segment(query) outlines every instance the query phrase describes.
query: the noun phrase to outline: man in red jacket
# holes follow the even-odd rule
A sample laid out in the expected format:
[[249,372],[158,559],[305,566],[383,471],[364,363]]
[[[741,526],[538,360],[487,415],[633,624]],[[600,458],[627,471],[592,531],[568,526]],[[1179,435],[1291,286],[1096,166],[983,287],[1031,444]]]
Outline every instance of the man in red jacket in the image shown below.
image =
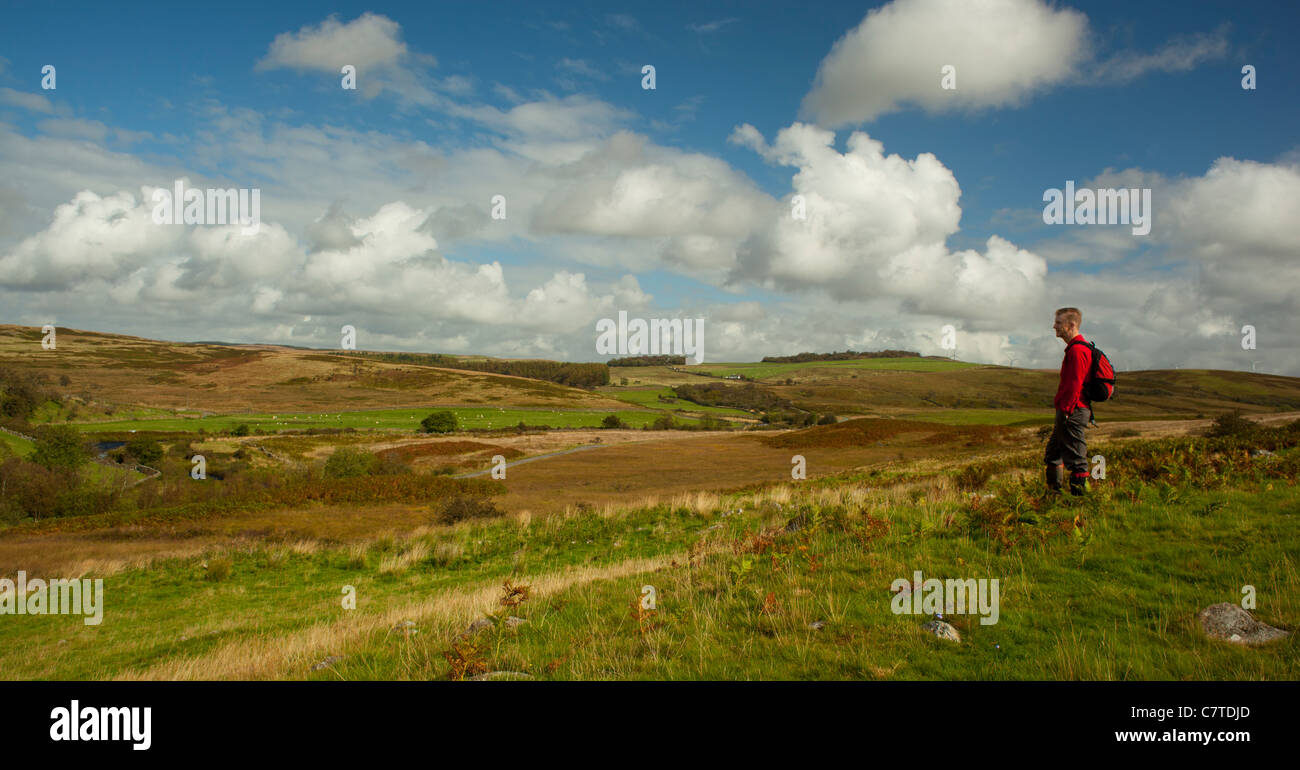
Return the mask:
[[1055,421],[1053,430],[1045,451],[1046,475],[1047,485],[1052,492],[1059,492],[1062,488],[1062,463],[1069,470],[1069,491],[1075,495],[1081,495],[1088,491],[1088,469],[1085,430],[1092,416],[1090,406],[1083,394],[1083,384],[1090,370],[1092,352],[1086,344],[1070,345],[1071,341],[1086,342],[1079,330],[1082,319],[1081,310],[1069,307],[1056,310],[1054,328],[1056,335],[1067,344],[1061,369],[1058,390],[1054,399]]

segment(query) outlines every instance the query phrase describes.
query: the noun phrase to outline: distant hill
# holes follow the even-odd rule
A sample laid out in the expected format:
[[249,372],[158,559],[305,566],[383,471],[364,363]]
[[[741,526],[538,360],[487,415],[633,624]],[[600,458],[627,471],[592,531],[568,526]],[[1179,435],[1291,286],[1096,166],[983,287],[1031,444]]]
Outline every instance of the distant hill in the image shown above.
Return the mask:
[[57,391],[99,404],[133,404],[168,409],[184,408],[215,412],[280,410],[321,411],[444,404],[581,409],[621,409],[627,405],[599,393],[525,377],[347,356],[343,352],[251,344],[178,343],[58,327],[56,350],[42,350],[40,328],[0,325],[0,367],[45,377],[52,385],[66,375],[69,384],[55,387]]
[[[462,369],[472,362],[483,362],[482,368],[514,367],[548,377],[601,365],[519,361],[475,356],[454,356],[456,369],[429,364],[415,354],[350,355],[343,352],[260,344],[173,343],[129,336],[59,328],[56,351],[42,350],[40,328],[0,325],[0,368],[44,377],[48,387],[86,403],[207,411],[321,411],[424,406],[433,404],[604,410],[627,409],[619,387],[602,387],[598,392],[525,377]],[[820,415],[934,416],[954,422],[1010,422],[1049,419],[1058,376],[1055,371],[978,365],[909,354],[905,356],[760,363],[624,369],[643,386],[658,384],[674,386],[719,383],[719,387],[756,387],[747,399],[755,404],[786,405]],[[1249,414],[1300,410],[1300,378],[1245,372],[1184,369],[1120,372],[1115,400],[1096,406],[1098,420],[1211,416],[1238,409]],[[707,388],[697,394],[705,401],[731,403]],[[745,385],[728,378],[744,376]]]

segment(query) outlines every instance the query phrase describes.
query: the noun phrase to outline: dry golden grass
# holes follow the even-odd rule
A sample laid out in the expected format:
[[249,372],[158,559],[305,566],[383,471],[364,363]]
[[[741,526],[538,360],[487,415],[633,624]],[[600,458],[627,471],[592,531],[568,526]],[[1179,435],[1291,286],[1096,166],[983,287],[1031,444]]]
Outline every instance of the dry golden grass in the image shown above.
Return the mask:
[[398,553],[384,555],[378,567],[378,572],[382,574],[391,574],[403,572],[427,558],[430,550],[429,543],[423,539],[414,539],[407,542]]

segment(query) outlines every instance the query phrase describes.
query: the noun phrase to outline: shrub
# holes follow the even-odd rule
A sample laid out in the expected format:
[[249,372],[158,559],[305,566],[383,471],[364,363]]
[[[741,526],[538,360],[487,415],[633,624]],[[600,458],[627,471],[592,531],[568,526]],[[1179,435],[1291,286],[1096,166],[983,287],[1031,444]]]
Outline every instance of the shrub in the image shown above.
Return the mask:
[[380,461],[374,454],[360,449],[349,447],[340,447],[325,461],[324,474],[330,478],[353,478],[362,476],[371,475]]
[[137,463],[153,467],[161,462],[163,455],[163,451],[159,442],[153,439],[141,437],[136,437],[127,442],[124,448],[127,454],[131,456]]
[[204,578],[206,581],[217,582],[224,580],[230,576],[233,565],[231,559],[223,557],[208,560]]
[[458,430],[458,422],[454,412],[447,410],[440,410],[442,411],[433,412],[421,421],[421,431],[427,433],[450,433]]
[[826,413],[820,417],[817,422],[818,425],[829,425],[838,423],[835,414]]
[[480,497],[466,496],[457,496],[443,505],[438,515],[438,520],[443,523],[454,523],[468,519],[501,517],[503,513],[489,500]]
[[627,424],[623,421],[615,414],[609,414],[601,421],[601,428],[612,429],[628,428]]
[[972,491],[980,489],[987,484],[992,475],[992,470],[989,466],[981,464],[968,465],[956,473],[954,477],[954,482],[958,489],[965,491]]
[[231,431],[231,435],[239,437],[249,436],[251,432],[249,425],[245,423],[241,423]]
[[1243,437],[1252,435],[1258,430],[1258,425],[1252,421],[1242,417],[1239,410],[1232,411],[1234,412],[1222,414],[1216,418],[1211,426],[1207,430],[1205,435],[1209,437]]

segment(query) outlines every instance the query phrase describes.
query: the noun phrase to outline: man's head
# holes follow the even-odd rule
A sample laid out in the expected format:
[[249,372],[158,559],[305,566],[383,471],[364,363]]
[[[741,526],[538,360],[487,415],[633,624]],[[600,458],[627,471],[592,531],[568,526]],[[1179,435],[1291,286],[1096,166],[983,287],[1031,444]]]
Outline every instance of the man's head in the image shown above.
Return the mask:
[[1082,317],[1081,311],[1076,307],[1059,308],[1055,314],[1054,329],[1057,337],[1067,342],[1079,334]]

